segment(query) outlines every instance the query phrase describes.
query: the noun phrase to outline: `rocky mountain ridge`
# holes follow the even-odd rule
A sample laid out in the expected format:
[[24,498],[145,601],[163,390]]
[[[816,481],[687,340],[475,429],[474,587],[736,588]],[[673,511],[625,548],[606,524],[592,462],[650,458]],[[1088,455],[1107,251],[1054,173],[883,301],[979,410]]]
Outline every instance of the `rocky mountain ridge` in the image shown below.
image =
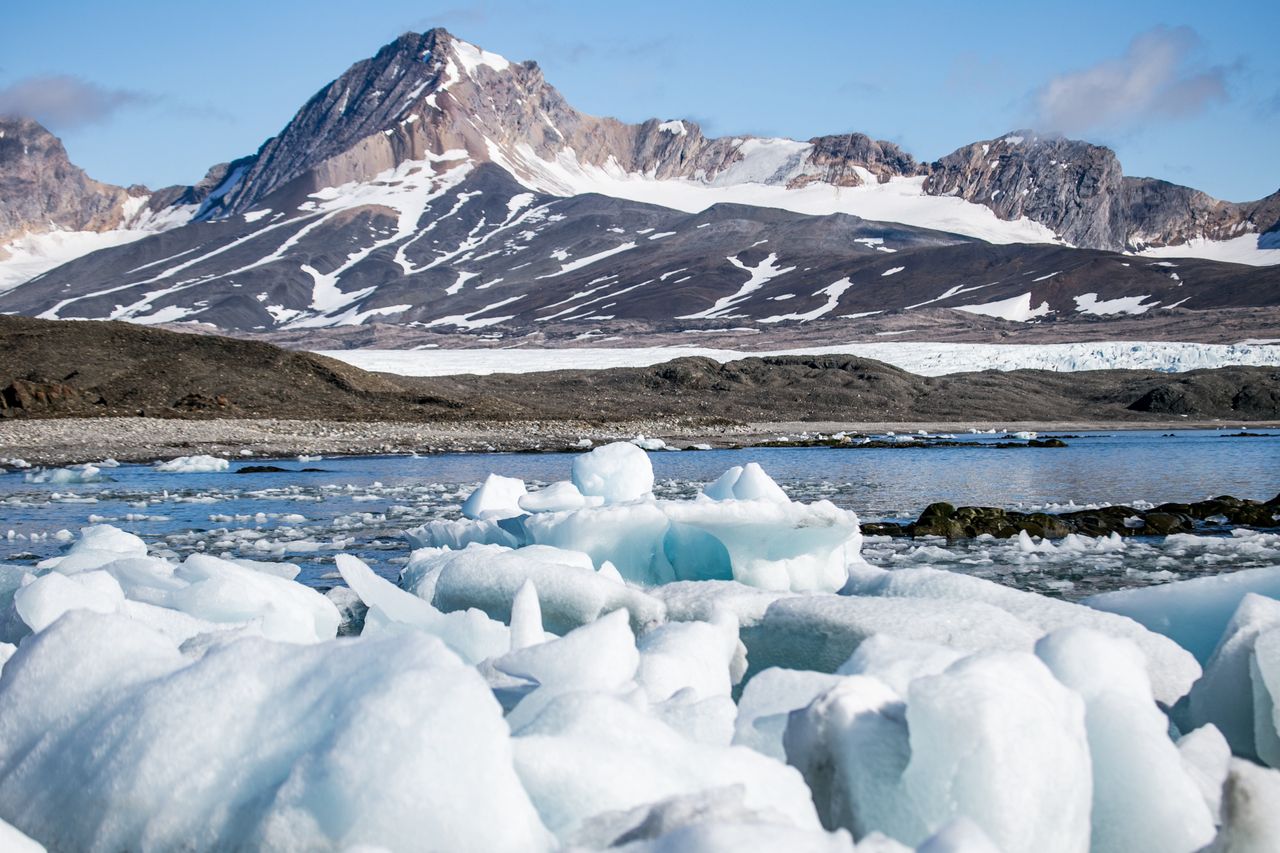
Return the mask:
[[[743,322],[767,326],[835,321],[896,312],[947,309],[1019,323],[1139,316],[1151,310],[1280,309],[1275,267],[1132,258],[1115,252],[1211,239],[1273,245],[1280,194],[1250,204],[1230,204],[1174,184],[1124,176],[1114,153],[1104,147],[1022,131],[965,147],[934,163],[920,163],[894,144],[851,133],[808,140],[705,136],[695,122],[653,119],[636,125],[582,114],[569,105],[533,62],[514,63],[438,30],[403,35],[317,92],[282,131],[252,155],[214,167],[198,185],[154,191],[97,184],[69,163],[59,142],[32,121],[21,125],[39,152],[36,161],[0,143],[0,181],[13,180],[14,192],[0,193],[0,226],[108,233],[110,240],[41,257],[0,283],[0,311],[54,318],[114,318],[146,323],[197,323],[241,331],[301,330],[377,322],[468,331],[638,322],[667,332],[705,331]],[[1280,264],[1280,251],[1254,250],[1258,262]]]
[[36,230],[59,228],[70,231],[98,231],[119,227],[126,217],[126,205],[140,193],[95,181],[71,163],[61,142],[34,120],[0,117],[0,252],[6,242]]
[[312,188],[369,180],[400,163],[460,149],[474,162],[496,162],[532,189],[566,196],[588,188],[593,171],[628,180],[685,181],[712,187],[748,183],[794,189],[820,184],[845,188],[922,176],[925,195],[957,197],[988,208],[1002,221],[1029,219],[1073,246],[1120,251],[1182,244],[1195,239],[1223,240],[1275,230],[1280,221],[1280,193],[1243,205],[1219,201],[1201,192],[1162,181],[1124,176],[1114,151],[1095,144],[1021,131],[966,146],[934,163],[920,163],[894,144],[858,134],[823,136],[806,141],[744,137],[708,138],[693,121],[652,119],[636,125],[574,111],[533,62],[514,63],[436,30],[402,36],[316,93],[281,133],[264,144],[247,173],[227,194],[226,213],[242,213],[288,182],[309,175]]

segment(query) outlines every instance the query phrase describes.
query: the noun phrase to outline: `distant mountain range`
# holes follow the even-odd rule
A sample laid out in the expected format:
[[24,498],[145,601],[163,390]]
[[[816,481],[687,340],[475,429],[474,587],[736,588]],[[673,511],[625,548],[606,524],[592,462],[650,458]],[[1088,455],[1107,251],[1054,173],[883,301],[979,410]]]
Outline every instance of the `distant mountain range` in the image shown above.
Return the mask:
[[1124,176],[1114,152],[1089,143],[1019,131],[963,147],[933,163],[921,163],[893,144],[854,133],[808,140],[706,136],[689,120],[627,122],[584,115],[568,105],[533,62],[514,63],[438,30],[402,36],[324,87],[256,154],[213,167],[199,185],[152,190],[97,183],[71,164],[60,142],[31,119],[0,119],[0,312],[54,318],[112,318],[152,324],[197,323],[238,332],[289,332],[368,324],[517,336],[535,331],[766,329],[820,321],[826,335],[865,316],[951,308],[966,316],[1023,323],[1088,322],[1174,310],[1207,312],[1280,308],[1280,229],[1280,191],[1256,202],[1230,203],[1166,181]]

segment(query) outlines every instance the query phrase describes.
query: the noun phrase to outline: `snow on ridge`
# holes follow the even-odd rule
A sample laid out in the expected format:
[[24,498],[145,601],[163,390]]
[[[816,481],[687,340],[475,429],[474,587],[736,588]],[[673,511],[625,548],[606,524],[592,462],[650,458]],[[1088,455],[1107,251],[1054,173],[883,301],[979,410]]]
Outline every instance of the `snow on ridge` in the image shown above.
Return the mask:
[[483,65],[495,71],[500,72],[507,70],[510,66],[510,62],[504,57],[496,53],[490,52],[470,43],[454,38],[453,43],[453,55],[463,67],[468,76],[473,76],[478,68]]
[[669,120],[659,124],[657,128],[660,132],[666,132],[678,136],[683,136],[687,134],[687,129],[683,122],[679,120]]
[[1181,245],[1146,248],[1135,254],[1139,257],[1160,258],[1194,258],[1255,266],[1268,266],[1280,264],[1280,248],[1272,247],[1264,235],[1249,233],[1227,240],[1216,241],[1198,238]]
[[750,357],[846,354],[885,362],[918,375],[933,376],[985,370],[1039,369],[1066,372],[1105,369],[1146,369],[1172,373],[1226,366],[1280,366],[1280,346],[1247,343],[1205,344],[1179,342],[1115,341],[1032,345],[885,341],[872,343],[852,343],[759,352],[749,352],[689,346],[632,348],[409,350],[334,350],[318,352],[364,369],[410,376],[439,376],[648,366],[687,356],[701,356],[724,362]]
[[894,178],[884,184],[872,179],[857,187],[838,187],[818,180],[789,190],[785,181],[801,173],[810,144],[778,139],[747,139],[739,149],[744,158],[708,181],[683,178],[657,179],[651,175],[628,171],[612,158],[602,166],[582,162],[571,148],[561,149],[553,159],[543,159],[525,142],[507,149],[486,139],[487,157],[531,190],[564,197],[593,193],[697,214],[716,204],[735,204],[780,209],[807,215],[848,214],[875,221],[893,222],[973,237],[998,245],[1013,243],[1063,243],[1049,228],[1026,218],[1013,221],[1000,220],[989,208],[952,196],[932,196],[923,191],[924,176]]

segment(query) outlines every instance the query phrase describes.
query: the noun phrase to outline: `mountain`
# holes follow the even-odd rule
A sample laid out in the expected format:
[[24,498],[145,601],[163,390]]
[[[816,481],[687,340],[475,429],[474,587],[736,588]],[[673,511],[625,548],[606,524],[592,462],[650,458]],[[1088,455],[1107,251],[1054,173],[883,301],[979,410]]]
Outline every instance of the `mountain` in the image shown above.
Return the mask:
[[215,166],[201,183],[190,187],[170,187],[154,192],[139,184],[125,188],[95,181],[71,162],[60,140],[33,119],[0,116],[0,293],[70,259],[101,249],[140,239],[157,232],[183,225],[199,212],[201,203],[225,178],[228,165]]
[[[37,175],[35,183],[0,196],[0,223],[10,222],[12,260],[23,260],[24,242],[76,233],[119,244],[74,259],[70,250],[10,274],[24,282],[0,294],[0,311],[52,318],[113,318],[145,323],[199,323],[242,332],[293,331],[370,323],[515,335],[550,329],[676,332],[820,322],[833,328],[869,315],[944,309],[1011,322],[1086,322],[1166,311],[1224,311],[1280,308],[1280,246],[1280,193],[1247,205],[1221,202],[1186,187],[1123,175],[1113,152],[1100,146],[1022,131],[965,147],[935,163],[920,163],[894,144],[852,134],[808,140],[705,136],[694,122],[671,120],[633,124],[577,113],[545,79],[534,62],[514,63],[438,30],[402,36],[321,89],[255,154],[214,168],[201,184],[153,192],[96,185],[68,163],[58,141],[28,121],[24,134],[43,139],[40,170],[0,148],[0,175]],[[1192,256],[1174,261],[1144,255]]]

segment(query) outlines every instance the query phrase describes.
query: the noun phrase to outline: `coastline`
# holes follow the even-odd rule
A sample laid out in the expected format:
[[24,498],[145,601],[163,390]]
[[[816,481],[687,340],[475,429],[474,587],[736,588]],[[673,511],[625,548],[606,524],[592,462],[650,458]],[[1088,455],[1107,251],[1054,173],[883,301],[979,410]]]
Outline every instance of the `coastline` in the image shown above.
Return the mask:
[[598,443],[643,436],[661,439],[679,450],[694,444],[707,444],[714,448],[744,447],[776,442],[780,437],[811,433],[952,433],[979,430],[1055,432],[1212,429],[1247,430],[1280,428],[1280,421],[1167,420],[1153,421],[1029,421],[905,422],[803,421],[706,424],[684,419],[642,419],[604,423],[581,421],[500,421],[444,422],[298,420],[266,418],[233,418],[190,420],[137,417],[16,419],[0,421],[0,460],[20,458],[33,465],[53,466],[95,462],[110,457],[122,462],[146,462],[186,455],[209,454],[249,458],[277,458],[304,455],[338,455],[529,452],[575,452],[582,438]]

